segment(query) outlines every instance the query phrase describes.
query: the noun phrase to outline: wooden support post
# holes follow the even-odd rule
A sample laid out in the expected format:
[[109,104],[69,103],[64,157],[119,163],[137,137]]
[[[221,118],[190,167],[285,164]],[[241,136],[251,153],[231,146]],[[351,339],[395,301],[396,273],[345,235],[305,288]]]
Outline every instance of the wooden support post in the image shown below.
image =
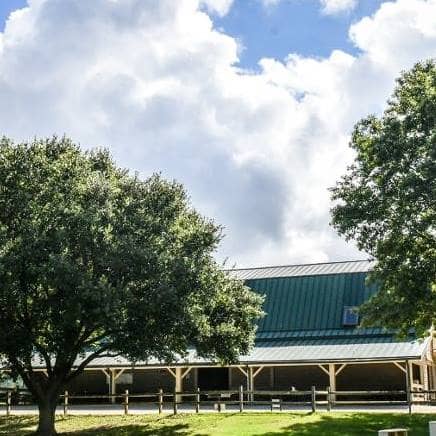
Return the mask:
[[412,412],[412,403],[413,399],[411,389],[412,385],[411,380],[411,370],[410,366],[409,361],[406,361],[406,394],[408,409],[410,415]]
[[244,406],[244,398],[243,387],[241,384],[239,391],[239,411],[242,412],[243,412]]
[[11,412],[11,391],[8,390],[6,396],[6,416],[10,416]]
[[176,415],[178,410],[177,409],[177,391],[175,388],[173,396],[173,411],[174,415]]
[[196,399],[196,407],[195,409],[196,413],[199,413],[200,409],[200,388],[197,388]]
[[105,374],[108,387],[108,395],[109,401],[110,403],[111,387],[111,373],[110,369],[101,369],[101,371]]
[[125,390],[124,399],[124,414],[127,415],[128,415],[129,411],[129,391],[127,390]]
[[315,386],[312,386],[311,389],[311,402],[312,412],[315,413],[316,411],[316,390]]
[[249,401],[252,402],[254,401],[254,393],[253,395],[254,387],[254,383],[253,368],[251,367],[248,368],[249,384],[249,392],[250,390],[249,397]]
[[110,403],[115,404],[116,400],[116,381],[125,371],[125,369],[121,369],[119,370],[108,368],[107,370],[103,369],[102,368],[102,372],[106,375],[108,382],[109,386],[108,387]]
[[[336,377],[335,364],[329,364],[329,384],[332,391],[335,392],[336,390]],[[331,400],[333,404],[335,403],[336,399],[336,395],[332,394],[331,396]]]
[[68,392],[67,389],[64,393],[63,411],[63,413],[65,417],[68,413]]
[[177,391],[178,395],[176,397],[176,402],[178,403],[182,402],[182,398],[180,394],[179,396],[179,393],[181,393],[183,389],[183,385],[182,368],[180,367],[176,367],[175,370],[175,390]]
[[330,386],[328,387],[327,388],[327,411],[330,412],[331,410],[331,390]]
[[116,379],[115,374],[116,376],[116,370],[112,369],[110,371],[110,393],[111,397],[110,398],[110,402],[113,404],[115,404],[116,400],[115,396],[116,394]]
[[159,389],[158,398],[158,413],[161,414],[163,410],[163,390],[161,389]]
[[430,396],[428,392],[429,390],[429,385],[428,368],[427,363],[425,363],[420,367],[421,373],[421,379],[423,384],[424,390],[424,401],[428,402],[430,400]]

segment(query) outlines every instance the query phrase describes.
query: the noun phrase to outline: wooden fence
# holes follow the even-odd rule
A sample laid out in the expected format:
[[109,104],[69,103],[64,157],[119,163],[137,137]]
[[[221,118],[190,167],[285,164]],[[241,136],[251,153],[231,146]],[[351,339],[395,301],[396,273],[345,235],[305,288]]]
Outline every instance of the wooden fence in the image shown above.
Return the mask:
[[[328,412],[338,406],[384,406],[388,405],[407,406],[409,413],[412,413],[412,404],[436,404],[436,390],[418,391],[397,390],[393,391],[388,390],[382,391],[369,390],[351,391],[332,391],[329,387],[325,390],[318,390],[314,387],[308,390],[271,391],[267,390],[244,390],[242,385],[239,390],[215,391],[204,391],[198,390],[187,392],[164,392],[161,388],[158,392],[145,394],[131,393],[127,390],[121,394],[109,395],[70,395],[67,390],[61,397],[61,403],[64,415],[68,414],[71,405],[110,402],[114,402],[120,405],[124,414],[129,414],[129,406],[133,401],[135,405],[142,404],[154,405],[158,414],[163,413],[165,406],[171,408],[174,414],[178,414],[178,409],[181,404],[192,406],[197,414],[205,407],[212,407],[220,412],[226,410],[226,406],[232,406],[241,412],[249,408],[257,406],[269,407],[271,411],[278,410],[291,410],[297,406],[309,407],[312,412],[316,412],[319,406],[324,406]],[[10,415],[14,404],[34,404],[30,392],[23,390],[5,390],[0,390],[0,404],[5,407],[6,415]]]

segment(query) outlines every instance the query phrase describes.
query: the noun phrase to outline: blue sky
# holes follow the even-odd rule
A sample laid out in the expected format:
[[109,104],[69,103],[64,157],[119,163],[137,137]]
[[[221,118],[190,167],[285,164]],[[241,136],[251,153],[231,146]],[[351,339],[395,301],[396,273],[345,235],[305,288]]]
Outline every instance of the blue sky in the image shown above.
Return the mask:
[[263,57],[272,57],[278,59],[283,59],[290,53],[297,53],[304,56],[327,57],[333,49],[341,49],[351,53],[356,53],[358,49],[351,43],[348,37],[348,29],[350,25],[365,16],[372,15],[381,4],[383,0],[368,0],[360,1],[352,11],[347,11],[333,15],[326,15],[321,12],[318,0],[283,0],[274,5],[266,6],[259,0],[236,0],[228,14],[221,18],[215,16],[214,20],[217,27],[221,28],[227,33],[241,40],[244,49],[240,55],[241,66],[255,69],[259,59]]
[[[371,113],[381,113],[400,73],[419,61],[436,55],[436,0],[93,0],[34,0],[5,30],[4,21],[11,11],[27,4],[22,0],[0,0],[0,133],[18,141],[65,134],[84,147],[107,146],[119,165],[146,177],[155,171],[184,184],[195,208],[224,227],[225,236],[216,257],[238,266],[299,263],[364,258],[354,245],[341,239],[329,225],[331,203],[329,190],[352,163],[353,154],[348,145],[354,124]],[[234,68],[239,44],[245,47],[239,55],[241,68]]]
[[21,8],[27,4],[28,3],[24,0],[4,0],[0,2],[0,30],[3,31],[5,23],[6,20],[10,13],[15,10]]
[[[297,53],[304,56],[326,57],[333,49],[341,49],[354,54],[359,50],[351,43],[348,37],[348,29],[350,25],[365,16],[372,15],[378,8],[383,0],[368,0],[360,1],[353,10],[331,15],[327,15],[321,12],[318,0],[283,0],[274,5],[266,6],[259,0],[235,0],[228,14],[222,17],[212,15],[216,27],[239,40],[244,48],[240,55],[240,65],[245,68],[257,69],[257,61],[263,57],[272,57],[278,59],[283,59],[290,53]],[[0,4],[0,29],[3,30],[5,22],[10,12],[27,4],[26,0],[2,0]]]

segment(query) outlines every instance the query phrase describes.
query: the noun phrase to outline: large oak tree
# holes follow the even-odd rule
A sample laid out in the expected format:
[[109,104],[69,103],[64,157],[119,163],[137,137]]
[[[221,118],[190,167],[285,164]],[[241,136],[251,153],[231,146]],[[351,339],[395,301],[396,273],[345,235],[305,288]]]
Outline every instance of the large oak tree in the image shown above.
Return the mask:
[[355,161],[333,190],[333,198],[338,204],[332,209],[334,227],[348,239],[356,240],[359,248],[370,254],[376,261],[375,271],[371,275],[371,279],[380,285],[380,290],[362,309],[365,324],[380,325],[397,329],[404,334],[412,328],[421,336],[436,322],[436,63],[434,59],[414,65],[411,70],[402,74],[382,116],[369,116],[356,124],[350,145],[356,153]]
[[[0,331],[0,353],[13,375],[20,376],[39,405],[38,435],[55,435],[54,414],[56,405],[66,385],[95,358],[106,355],[123,355],[135,361],[153,357],[169,362],[185,354],[189,347],[195,347],[200,356],[226,362],[235,361],[239,355],[248,352],[253,340],[256,319],[261,315],[261,299],[241,283],[225,274],[214,260],[213,254],[221,237],[221,229],[212,221],[204,218],[191,207],[185,191],[180,184],[166,181],[156,174],[144,181],[115,165],[107,150],[83,151],[67,138],[52,138],[17,144],[5,138],[0,141]],[[46,366],[46,373],[34,371],[35,358]],[[73,364],[79,358],[80,366]]]

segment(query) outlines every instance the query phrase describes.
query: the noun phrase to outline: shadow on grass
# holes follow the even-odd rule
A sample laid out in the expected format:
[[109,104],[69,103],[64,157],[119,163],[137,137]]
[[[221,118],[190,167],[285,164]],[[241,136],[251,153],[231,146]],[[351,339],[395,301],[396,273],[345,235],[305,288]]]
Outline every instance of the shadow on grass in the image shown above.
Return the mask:
[[29,428],[36,424],[36,418],[29,416],[16,416],[6,417],[2,416],[4,417],[0,417],[0,435],[16,435],[18,436],[32,434],[29,432]]
[[[224,414],[219,417],[215,416],[211,426],[197,427],[199,415],[182,417],[182,422],[175,420],[170,416],[150,421],[124,422],[114,422],[109,420],[105,425],[104,417],[98,422],[80,423],[82,430],[74,430],[76,418],[69,419],[65,423],[64,429],[59,428],[61,436],[215,436],[213,428],[218,429],[225,427],[233,432],[224,434],[263,436],[310,436],[314,435],[337,436],[375,436],[380,429],[387,428],[402,427],[409,428],[413,436],[428,436],[428,422],[436,419],[436,415],[422,414],[418,415],[361,413],[301,414],[290,413],[274,414],[246,414],[241,415],[241,421],[236,420],[231,422],[229,426],[223,425],[227,420],[238,416],[233,414]],[[36,424],[36,417],[21,417],[16,416],[8,418],[0,417],[0,435],[27,436],[33,434],[29,429]],[[250,423],[250,429],[245,428],[247,418]],[[259,429],[256,426],[255,420],[259,420]],[[62,419],[56,422],[60,428]],[[71,425],[70,429],[65,425]]]
[[308,422],[296,422],[277,431],[270,431],[255,435],[258,436],[310,436],[314,435],[337,436],[373,436],[377,434],[379,430],[389,428],[408,428],[414,436],[428,436],[428,422],[436,417],[432,415],[412,415],[412,416],[400,414],[363,414],[355,413],[337,416],[333,413],[328,415],[319,415],[318,421]]
[[[146,422],[142,424],[127,424],[89,425],[89,427],[84,429],[71,431],[59,430],[62,419],[57,419],[56,424],[60,436],[121,436],[195,436],[205,436],[205,434],[196,433],[188,424],[180,423],[160,423],[154,420],[154,425]],[[0,436],[6,435],[11,436],[30,436],[34,434],[33,428],[37,425],[37,419],[34,417],[10,416],[12,417],[0,417]],[[105,418],[102,418],[103,423]]]
[[158,428],[147,425],[138,425],[130,424],[132,425],[115,426],[111,427],[107,426],[95,427],[85,430],[66,432],[59,433],[63,436],[121,436],[119,435],[128,436],[193,436],[196,434],[189,430],[189,426],[182,424]]

